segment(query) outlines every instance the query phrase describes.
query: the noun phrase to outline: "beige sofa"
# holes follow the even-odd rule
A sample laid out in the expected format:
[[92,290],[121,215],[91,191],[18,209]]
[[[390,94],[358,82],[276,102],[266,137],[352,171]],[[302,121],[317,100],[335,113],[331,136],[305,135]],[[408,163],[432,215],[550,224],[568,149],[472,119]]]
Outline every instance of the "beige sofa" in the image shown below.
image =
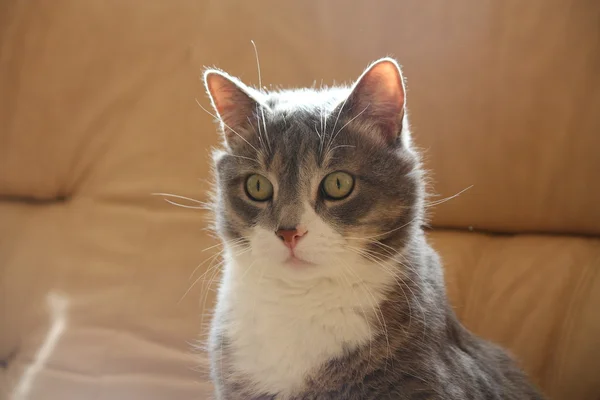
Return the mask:
[[203,65],[216,65],[256,85],[256,66],[250,38],[258,44],[264,85],[296,86],[353,80],[372,59],[389,54],[399,57],[408,78],[408,100],[417,144],[423,149],[438,200],[472,187],[459,196],[432,208],[432,242],[445,259],[449,292],[459,316],[472,330],[511,349],[532,377],[553,400],[600,400],[600,27],[600,2],[579,0],[405,1],[358,1],[248,2],[181,0],[75,0],[31,1],[3,0],[0,7],[0,399],[58,400],[71,399],[119,400],[202,399],[210,397],[205,354],[196,346],[217,286],[209,267],[217,264],[215,243],[206,230],[206,215],[197,202],[171,198],[192,208],[176,207],[151,194],[159,191],[206,201],[209,148],[219,142],[210,117],[196,105],[209,106],[199,78]]

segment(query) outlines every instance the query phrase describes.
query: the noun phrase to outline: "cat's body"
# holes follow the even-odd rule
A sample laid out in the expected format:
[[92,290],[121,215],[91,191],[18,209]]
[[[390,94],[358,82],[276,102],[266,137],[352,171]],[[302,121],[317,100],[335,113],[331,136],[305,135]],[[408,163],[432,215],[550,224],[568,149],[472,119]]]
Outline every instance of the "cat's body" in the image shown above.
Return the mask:
[[399,69],[393,60],[385,59],[371,66],[351,89],[273,93],[256,92],[224,74],[210,70],[205,76],[212,102],[221,119],[228,149],[216,154],[217,189],[216,226],[225,243],[225,266],[212,326],[210,345],[213,378],[218,399],[542,399],[504,351],[475,337],[460,325],[447,303],[441,266],[436,254],[427,244],[421,227],[424,209],[424,185],[418,157],[411,146],[404,109],[404,89]]

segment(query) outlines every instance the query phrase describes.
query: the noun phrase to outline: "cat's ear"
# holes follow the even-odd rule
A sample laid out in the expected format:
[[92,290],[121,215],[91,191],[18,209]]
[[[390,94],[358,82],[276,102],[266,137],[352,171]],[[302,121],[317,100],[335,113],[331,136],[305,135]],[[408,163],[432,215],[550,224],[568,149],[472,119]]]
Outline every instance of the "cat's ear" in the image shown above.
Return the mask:
[[237,79],[219,70],[210,69],[205,71],[204,76],[204,83],[212,105],[219,119],[226,143],[231,147],[234,147],[241,141],[247,142],[248,137],[253,130],[246,129],[256,120],[257,111],[262,107],[256,97],[257,93]]
[[383,58],[370,65],[355,83],[349,96],[341,107],[343,107],[342,112],[347,113],[347,117],[365,121],[375,127],[372,133],[378,135],[389,145],[396,143],[402,132],[405,109],[405,87],[400,67],[394,59],[388,58]]

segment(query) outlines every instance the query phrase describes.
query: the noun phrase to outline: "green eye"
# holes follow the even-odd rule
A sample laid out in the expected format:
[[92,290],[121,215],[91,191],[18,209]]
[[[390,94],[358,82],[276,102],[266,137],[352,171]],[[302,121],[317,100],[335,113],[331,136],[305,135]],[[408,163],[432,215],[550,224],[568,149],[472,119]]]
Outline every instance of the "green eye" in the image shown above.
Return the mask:
[[345,172],[338,171],[330,174],[326,176],[323,180],[321,185],[323,193],[331,200],[340,200],[345,198],[350,195],[354,187],[354,178],[349,174]]
[[256,201],[266,201],[272,198],[273,194],[273,187],[271,183],[268,179],[261,175],[257,174],[253,174],[247,178],[245,187],[248,197]]

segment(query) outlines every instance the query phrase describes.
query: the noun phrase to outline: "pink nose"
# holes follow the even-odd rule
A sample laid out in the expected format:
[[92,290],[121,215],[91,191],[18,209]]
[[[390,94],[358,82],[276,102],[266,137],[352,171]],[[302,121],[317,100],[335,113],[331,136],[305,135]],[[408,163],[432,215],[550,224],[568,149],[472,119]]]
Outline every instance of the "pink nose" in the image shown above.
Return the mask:
[[306,230],[303,230],[296,228],[292,229],[279,229],[274,233],[283,241],[286,246],[292,250],[295,248],[299,239],[307,233]]

